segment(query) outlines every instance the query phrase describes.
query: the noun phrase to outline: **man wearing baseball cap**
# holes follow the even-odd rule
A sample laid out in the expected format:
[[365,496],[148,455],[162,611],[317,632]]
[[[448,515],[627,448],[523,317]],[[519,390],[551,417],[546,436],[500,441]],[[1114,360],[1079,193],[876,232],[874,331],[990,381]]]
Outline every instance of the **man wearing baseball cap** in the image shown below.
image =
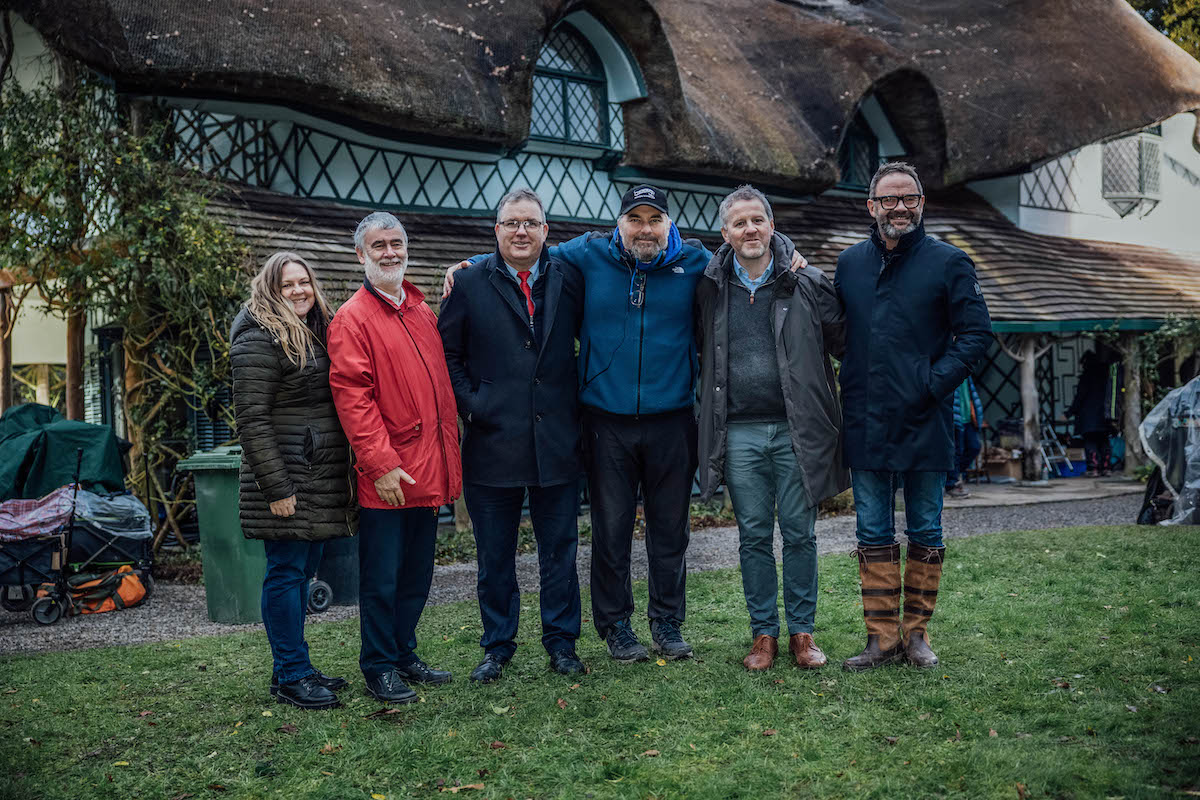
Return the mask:
[[[689,509],[693,477],[697,467],[694,389],[698,368],[693,322],[693,296],[711,255],[698,240],[684,241],[670,217],[666,191],[646,184],[631,187],[621,199],[616,228],[610,232],[589,232],[550,249],[550,256],[579,270],[584,280],[584,309],[579,338],[579,377],[584,459],[589,481],[592,523],[591,597],[593,622],[613,658],[623,663],[649,660],[649,654],[634,632],[630,561],[639,490],[644,508],[649,575],[649,616],[652,647],[666,658],[687,658],[693,651],[680,632],[685,616],[686,551],[689,539]],[[453,269],[468,265],[464,262],[448,271],[445,292],[450,293]]]

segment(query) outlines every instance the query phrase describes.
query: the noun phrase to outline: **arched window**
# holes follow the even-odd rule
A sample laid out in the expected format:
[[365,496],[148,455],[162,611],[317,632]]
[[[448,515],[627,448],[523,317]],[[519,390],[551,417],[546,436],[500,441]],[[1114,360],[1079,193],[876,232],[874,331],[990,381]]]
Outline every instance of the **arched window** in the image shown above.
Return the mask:
[[570,25],[562,24],[555,29],[542,49],[535,69],[530,136],[536,139],[610,148],[608,104],[605,71],[603,63],[591,45]]

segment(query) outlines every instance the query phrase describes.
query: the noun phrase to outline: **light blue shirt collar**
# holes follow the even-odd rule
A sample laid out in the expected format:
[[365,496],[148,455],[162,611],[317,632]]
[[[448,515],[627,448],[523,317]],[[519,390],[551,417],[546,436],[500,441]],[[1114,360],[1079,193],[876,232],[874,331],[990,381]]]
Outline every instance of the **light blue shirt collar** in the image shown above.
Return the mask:
[[734,260],[734,267],[735,273],[741,282],[749,291],[752,295],[772,277],[774,260],[773,255],[767,267],[758,279],[751,279],[748,272],[740,262],[735,255]]
[[[530,274],[528,284],[532,287],[540,275],[540,258],[538,262],[529,269]],[[504,262],[508,272],[515,282],[520,283],[519,271],[506,262]]]

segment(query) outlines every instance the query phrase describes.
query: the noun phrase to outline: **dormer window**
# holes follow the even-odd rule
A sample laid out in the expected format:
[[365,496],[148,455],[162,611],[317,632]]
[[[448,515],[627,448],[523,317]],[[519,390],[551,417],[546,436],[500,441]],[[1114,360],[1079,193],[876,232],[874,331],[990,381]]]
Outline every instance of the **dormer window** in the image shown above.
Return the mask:
[[879,141],[861,113],[855,115],[851,124],[845,135],[839,154],[840,188],[864,192],[868,190],[871,179],[879,165]]
[[606,80],[603,63],[591,45],[568,24],[561,24],[554,30],[542,49],[535,69],[530,134],[533,139],[611,148]]

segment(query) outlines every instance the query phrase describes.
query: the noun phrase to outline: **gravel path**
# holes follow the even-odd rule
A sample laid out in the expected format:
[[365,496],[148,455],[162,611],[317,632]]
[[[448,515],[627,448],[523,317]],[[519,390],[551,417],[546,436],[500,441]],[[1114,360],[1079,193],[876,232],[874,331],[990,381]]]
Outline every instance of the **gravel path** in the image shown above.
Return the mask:
[[[0,611],[0,655],[24,652],[67,650],[158,641],[259,629],[261,625],[233,625],[213,623],[207,620],[204,586],[164,584],[157,584],[154,599],[144,607],[114,613],[65,619],[52,626],[39,626],[27,615]],[[1081,525],[1131,525],[1142,501],[1139,493],[1092,500],[968,508],[946,508],[942,517],[947,539],[1018,530],[1039,530]],[[737,566],[737,536],[736,527],[700,530],[693,534],[688,552],[689,573]],[[472,563],[436,567],[429,603],[442,604],[475,598],[475,568]],[[852,515],[819,520],[816,527],[819,553],[849,552],[854,546],[854,519]],[[518,581],[525,591],[536,592],[538,587],[536,554],[518,556]],[[357,617],[356,606],[336,606],[320,616],[321,622]],[[645,550],[634,543],[633,578],[645,579],[647,570]],[[590,546],[579,547],[578,567],[584,587],[590,567]],[[903,530],[903,518],[897,517],[897,530]],[[781,543],[776,539],[777,554]]]

